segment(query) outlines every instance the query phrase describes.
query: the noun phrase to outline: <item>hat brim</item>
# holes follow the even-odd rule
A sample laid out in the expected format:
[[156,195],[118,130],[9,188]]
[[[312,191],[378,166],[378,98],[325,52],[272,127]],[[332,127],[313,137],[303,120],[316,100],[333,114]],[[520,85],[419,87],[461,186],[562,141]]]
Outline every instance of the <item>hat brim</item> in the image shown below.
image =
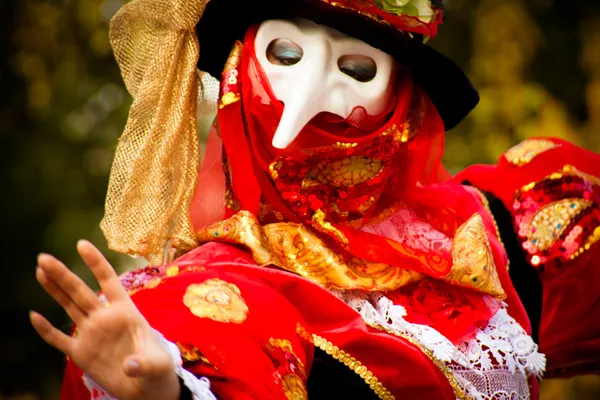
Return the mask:
[[204,13],[197,26],[200,43],[200,56],[198,67],[219,79],[232,46],[236,40],[243,40],[249,25],[271,19],[305,18],[320,24],[329,26],[351,36],[359,39],[393,56],[401,64],[410,69],[417,83],[427,92],[444,122],[446,131],[454,128],[478,103],[479,95],[461,69],[451,60],[431,47],[380,21],[376,21],[353,10],[336,7],[319,0],[211,0],[207,5]]

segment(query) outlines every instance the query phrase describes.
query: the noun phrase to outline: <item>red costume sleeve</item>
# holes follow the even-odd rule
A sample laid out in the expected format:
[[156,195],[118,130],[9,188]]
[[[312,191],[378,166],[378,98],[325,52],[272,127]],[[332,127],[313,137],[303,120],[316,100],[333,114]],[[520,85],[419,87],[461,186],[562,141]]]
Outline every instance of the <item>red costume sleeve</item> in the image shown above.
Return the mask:
[[513,148],[503,155],[496,166],[473,166],[461,173],[457,178],[499,198],[511,215],[515,233],[528,263],[538,271],[543,290],[542,309],[539,338],[540,349],[548,356],[547,377],[562,376],[596,371],[600,366],[600,319],[596,318],[600,310],[600,247],[597,243],[600,238],[600,155],[587,151],[562,140],[545,138],[528,140]]

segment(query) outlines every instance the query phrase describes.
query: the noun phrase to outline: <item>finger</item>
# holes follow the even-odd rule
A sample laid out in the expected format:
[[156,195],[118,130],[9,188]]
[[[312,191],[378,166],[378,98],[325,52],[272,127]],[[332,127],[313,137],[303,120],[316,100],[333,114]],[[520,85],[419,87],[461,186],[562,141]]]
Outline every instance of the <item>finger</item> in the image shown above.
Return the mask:
[[109,302],[117,300],[130,299],[125,289],[121,284],[119,279],[115,271],[99,250],[91,243],[85,240],[80,240],[77,245],[78,251],[84,261],[94,274],[98,281],[104,294]]
[[76,324],[80,324],[87,315],[87,314],[80,309],[73,301],[69,295],[65,292],[50,278],[46,275],[42,269],[38,267],[36,270],[36,278],[41,285],[57,302],[57,303],[63,307],[69,316]]
[[94,292],[78,277],[61,262],[53,256],[46,254],[40,254],[38,257],[39,266],[47,276],[57,284],[59,288],[65,292],[82,311],[88,314],[102,304]]
[[70,357],[71,355],[73,344],[73,339],[56,328],[41,315],[32,311],[30,313],[30,321],[35,329],[45,342],[59,350]]

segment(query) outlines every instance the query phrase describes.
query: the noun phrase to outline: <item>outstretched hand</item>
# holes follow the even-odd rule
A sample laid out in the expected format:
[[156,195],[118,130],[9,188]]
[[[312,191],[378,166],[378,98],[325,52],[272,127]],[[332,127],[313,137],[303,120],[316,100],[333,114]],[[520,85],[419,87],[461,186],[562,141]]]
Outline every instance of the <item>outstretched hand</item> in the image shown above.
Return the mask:
[[46,342],[64,353],[99,385],[113,396],[123,400],[160,399],[177,399],[181,393],[172,358],[160,342],[156,334],[138,310],[121,284],[114,270],[97,248],[87,241],[80,241],[77,246],[79,254],[95,276],[108,303],[104,304],[91,289],[59,260],[48,254],[41,254],[38,258],[37,279],[42,286],[65,310],[77,326],[77,336],[70,337],[53,326],[40,314],[31,311],[30,317],[34,328]]

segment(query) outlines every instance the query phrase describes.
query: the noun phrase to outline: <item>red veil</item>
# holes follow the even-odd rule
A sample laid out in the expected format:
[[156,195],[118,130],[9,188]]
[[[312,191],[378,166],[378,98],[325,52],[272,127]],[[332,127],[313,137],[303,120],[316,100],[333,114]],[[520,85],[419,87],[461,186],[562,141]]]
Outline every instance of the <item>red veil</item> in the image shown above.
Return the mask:
[[[486,324],[500,304],[489,296],[472,290],[456,287],[439,280],[450,272],[453,262],[449,246],[457,230],[477,212],[482,216],[500,280],[508,297],[509,311],[525,329],[529,331],[529,322],[507,274],[507,256],[495,233],[495,225],[477,193],[453,180],[441,163],[444,141],[444,126],[439,114],[425,92],[416,84],[406,69],[398,70],[395,99],[390,108],[381,115],[355,119],[356,114],[345,120],[329,115],[319,115],[306,126],[295,141],[285,150],[273,149],[271,142],[285,106],[277,100],[255,55],[254,42],[258,26],[253,26],[247,32],[244,43],[236,46],[223,74],[218,124],[210,136],[191,215],[196,230],[224,217],[229,217],[239,210],[251,211],[261,223],[284,222],[300,223],[315,228],[329,245],[346,256],[423,273],[427,278],[388,293],[388,297],[407,308],[407,319],[434,326],[452,340],[459,340]],[[225,210],[222,195],[227,199]],[[322,224],[315,224],[316,217]]]

